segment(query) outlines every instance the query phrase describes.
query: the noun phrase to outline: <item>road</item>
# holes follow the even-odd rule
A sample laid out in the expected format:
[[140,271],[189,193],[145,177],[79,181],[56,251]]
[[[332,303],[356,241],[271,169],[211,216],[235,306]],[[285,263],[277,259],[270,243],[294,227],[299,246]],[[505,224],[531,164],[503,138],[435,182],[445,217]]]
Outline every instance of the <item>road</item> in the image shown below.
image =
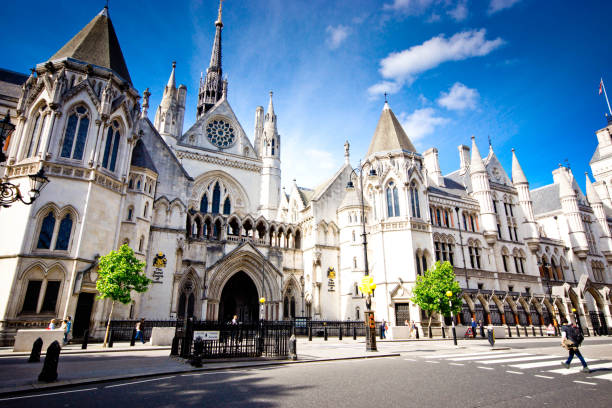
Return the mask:
[[533,342],[526,339],[523,343],[513,342],[511,350],[492,351],[487,348],[475,349],[438,349],[400,345],[389,345],[401,351],[400,357],[307,363],[263,368],[240,369],[166,376],[137,380],[105,383],[0,399],[0,406],[5,407],[167,407],[378,407],[540,407],[544,406],[565,407],[584,405],[590,407],[612,407],[612,359],[599,357],[609,355],[612,343],[608,338],[588,341],[584,348],[584,353],[593,371],[590,375],[579,371],[580,365],[576,358],[569,370],[560,367],[564,354],[557,340]]

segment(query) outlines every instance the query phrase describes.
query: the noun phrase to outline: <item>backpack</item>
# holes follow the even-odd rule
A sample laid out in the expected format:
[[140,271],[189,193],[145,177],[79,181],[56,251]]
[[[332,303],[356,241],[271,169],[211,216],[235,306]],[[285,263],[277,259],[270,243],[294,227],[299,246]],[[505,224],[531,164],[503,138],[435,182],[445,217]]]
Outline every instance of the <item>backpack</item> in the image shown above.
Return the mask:
[[570,326],[570,327],[567,334],[568,334],[568,338],[573,341],[576,346],[580,346],[584,339],[584,336],[578,328],[574,326]]

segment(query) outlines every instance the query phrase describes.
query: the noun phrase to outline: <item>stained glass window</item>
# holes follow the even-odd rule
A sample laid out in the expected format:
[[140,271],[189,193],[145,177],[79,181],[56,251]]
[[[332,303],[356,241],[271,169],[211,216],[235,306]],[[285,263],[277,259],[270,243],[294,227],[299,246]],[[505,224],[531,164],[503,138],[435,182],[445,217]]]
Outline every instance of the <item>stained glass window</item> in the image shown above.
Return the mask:
[[67,250],[69,245],[70,238],[72,227],[73,222],[70,214],[66,214],[66,215],[61,221],[57,239],[55,247],[56,250]]
[[47,216],[43,220],[39,236],[37,247],[39,249],[50,249],[50,245],[55,225],[55,218],[53,212],[49,212]]
[[70,158],[81,160],[83,156],[87,135],[89,123],[89,119],[87,115],[87,109],[82,106],[77,106],[72,112],[68,119],[61,151],[61,157]]

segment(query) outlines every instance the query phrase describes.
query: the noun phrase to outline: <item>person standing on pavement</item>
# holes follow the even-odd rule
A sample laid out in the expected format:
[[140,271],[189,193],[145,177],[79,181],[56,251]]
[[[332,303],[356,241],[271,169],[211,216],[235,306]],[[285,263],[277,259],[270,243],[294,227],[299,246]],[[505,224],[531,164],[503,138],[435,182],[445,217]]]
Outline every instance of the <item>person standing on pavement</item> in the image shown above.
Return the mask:
[[47,329],[50,330],[54,330],[56,329],[55,320],[56,319],[51,319],[50,323],[49,324]]
[[381,323],[380,330],[380,337],[381,339],[385,339],[386,338],[385,334],[386,328],[386,321],[383,319]]
[[474,317],[473,316],[471,320],[471,324],[472,334],[473,338],[476,338],[476,335],[477,323]]
[[413,333],[414,337],[417,337],[418,332],[418,328],[414,321],[412,321],[411,325],[412,331],[412,335]]
[[71,317],[72,316],[68,316],[66,320],[65,319],[66,324],[66,328],[64,334],[64,344],[66,344],[68,343],[68,339],[71,329],[72,324]]
[[67,328],[67,321],[68,320],[64,319],[61,324],[60,328],[63,332],[64,333],[63,344],[66,344]]
[[135,328],[136,328],[136,331],[135,340],[141,339],[143,345],[145,343],[143,333],[142,331],[145,318],[141,318],[140,321],[138,321]]
[[590,370],[579,349],[579,347],[584,339],[584,337],[580,331],[575,325],[571,325],[567,319],[564,319],[561,329],[562,341],[561,343],[562,347],[569,351],[569,355],[567,361],[561,363],[564,367],[569,369],[572,360],[575,354],[580,361],[583,367],[582,371],[586,373],[590,373]]

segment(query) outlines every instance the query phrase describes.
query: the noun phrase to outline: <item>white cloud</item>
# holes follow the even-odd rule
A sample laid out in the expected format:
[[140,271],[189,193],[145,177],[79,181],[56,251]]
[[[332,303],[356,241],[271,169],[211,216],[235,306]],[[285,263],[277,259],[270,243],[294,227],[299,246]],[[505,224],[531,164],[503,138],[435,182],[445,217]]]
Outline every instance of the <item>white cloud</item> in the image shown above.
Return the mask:
[[469,88],[463,84],[456,82],[451,88],[448,93],[442,91],[440,97],[437,101],[438,105],[449,110],[454,110],[458,111],[475,109],[479,98],[478,90]]
[[501,38],[490,40],[485,40],[486,29],[471,30],[458,33],[447,39],[441,34],[406,50],[390,54],[380,62],[380,72],[385,79],[393,80],[397,83],[413,80],[415,75],[436,67],[444,62],[464,60],[471,57],[484,56],[501,46],[504,42]]
[[491,0],[490,4],[489,5],[488,14],[493,14],[499,11],[510,8],[520,1],[521,0]]
[[368,88],[368,93],[372,96],[381,95],[385,93],[389,94],[393,94],[398,92],[401,88],[403,86],[403,82],[387,81],[382,81],[373,85]]
[[350,33],[350,28],[343,25],[339,25],[335,27],[329,26],[325,29],[328,34],[327,42],[330,49],[337,49],[346,39]]
[[385,4],[382,9],[389,10],[393,10],[400,11],[406,14],[411,15],[419,15],[425,12],[436,0],[394,0],[392,4]]
[[463,0],[457,2],[456,6],[448,11],[447,14],[456,21],[459,22],[464,20],[467,18],[468,14],[467,0]]
[[433,108],[428,107],[415,110],[412,114],[407,114],[401,113],[399,119],[406,133],[411,140],[411,141],[416,142],[428,135],[433,133],[436,127],[441,126],[449,122],[449,119],[438,116]]

